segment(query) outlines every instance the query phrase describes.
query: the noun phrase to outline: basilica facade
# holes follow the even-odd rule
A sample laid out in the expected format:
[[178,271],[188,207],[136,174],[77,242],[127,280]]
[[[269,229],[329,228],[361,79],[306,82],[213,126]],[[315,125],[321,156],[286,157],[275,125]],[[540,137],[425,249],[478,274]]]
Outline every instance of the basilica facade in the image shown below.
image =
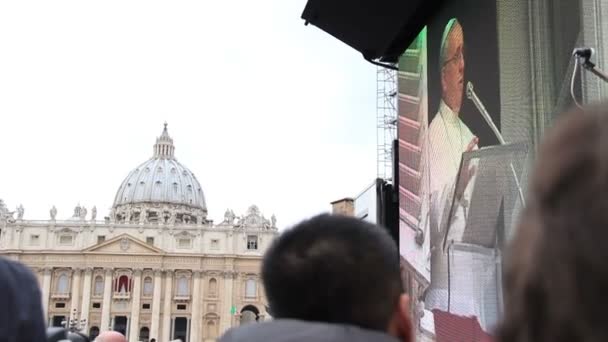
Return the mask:
[[236,325],[268,319],[266,301],[260,278],[261,260],[264,252],[278,233],[275,216],[266,219],[255,205],[238,217],[231,209],[226,211],[222,222],[214,223],[207,218],[207,208],[202,188],[193,173],[175,158],[173,142],[166,126],[154,145],[152,157],[132,170],[119,187],[109,214],[99,221],[95,207],[88,209],[78,205],[67,219],[60,219],[56,207],[50,207],[48,220],[26,220],[21,204],[12,213],[0,199],[0,255],[19,261],[30,267],[38,277],[44,306],[49,326],[72,326],[94,336],[105,330],[121,331],[131,341],[147,341],[167,342],[178,338],[185,342],[212,341],[229,328]]

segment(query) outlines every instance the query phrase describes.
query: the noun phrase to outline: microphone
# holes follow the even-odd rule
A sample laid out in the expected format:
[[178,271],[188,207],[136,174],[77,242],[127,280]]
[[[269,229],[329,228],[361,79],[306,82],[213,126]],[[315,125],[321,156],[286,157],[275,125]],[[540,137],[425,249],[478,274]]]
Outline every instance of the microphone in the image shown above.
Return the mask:
[[[490,127],[502,146],[506,144],[506,143],[502,135],[493,121],[491,117],[483,104],[474,91],[474,87],[470,80],[467,84],[466,92],[467,98],[471,100],[482,116],[486,122]],[[514,182],[517,189],[520,200],[523,206],[525,206],[525,198],[516,172],[514,167],[512,163],[510,163],[510,167]]]
[[587,60],[591,58],[591,57],[595,52],[596,51],[592,48],[587,47],[583,47],[581,48],[576,48],[574,49],[572,54],[577,57],[582,58]]
[[593,63],[590,60],[595,51],[593,48],[587,47],[581,48],[575,48],[573,51],[573,56],[576,57],[578,64],[576,64],[573,73],[571,84],[571,93],[573,93],[572,89],[573,87],[574,78],[576,71],[576,67],[579,64],[587,70],[594,74],[604,81],[608,83],[608,73],[604,72]]
[[467,82],[466,92],[467,98],[471,100],[482,115],[484,119],[490,127],[495,135],[498,139],[500,144],[503,145],[505,144],[505,140],[490,116],[485,107],[474,91],[474,87],[471,81]]

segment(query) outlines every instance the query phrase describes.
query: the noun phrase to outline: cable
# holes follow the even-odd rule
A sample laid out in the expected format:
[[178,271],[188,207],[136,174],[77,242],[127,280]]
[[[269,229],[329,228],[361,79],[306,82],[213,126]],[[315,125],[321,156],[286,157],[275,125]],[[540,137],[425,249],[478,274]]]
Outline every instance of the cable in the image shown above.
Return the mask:
[[577,101],[574,91],[574,84],[576,75],[578,70],[579,62],[578,57],[575,57],[575,63],[571,79],[570,88],[570,93],[573,100],[576,106],[582,109],[583,108],[581,104]]

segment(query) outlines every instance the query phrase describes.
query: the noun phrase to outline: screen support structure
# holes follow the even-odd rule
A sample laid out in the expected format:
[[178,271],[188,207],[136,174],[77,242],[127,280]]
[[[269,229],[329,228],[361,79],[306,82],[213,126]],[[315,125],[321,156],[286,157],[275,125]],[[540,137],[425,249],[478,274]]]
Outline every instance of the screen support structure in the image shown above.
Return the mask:
[[392,182],[395,175],[392,174],[393,170],[393,142],[397,137],[397,79],[398,75],[396,70],[378,66],[377,71],[377,108],[377,177]]

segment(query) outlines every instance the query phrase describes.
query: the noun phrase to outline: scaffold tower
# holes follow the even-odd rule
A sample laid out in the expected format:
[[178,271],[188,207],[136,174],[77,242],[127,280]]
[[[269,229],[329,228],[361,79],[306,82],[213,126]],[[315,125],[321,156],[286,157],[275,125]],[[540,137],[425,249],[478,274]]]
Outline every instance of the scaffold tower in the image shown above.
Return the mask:
[[397,79],[398,71],[378,66],[377,69],[377,177],[388,181],[392,181],[393,166],[392,165],[393,158],[392,143],[397,137]]

